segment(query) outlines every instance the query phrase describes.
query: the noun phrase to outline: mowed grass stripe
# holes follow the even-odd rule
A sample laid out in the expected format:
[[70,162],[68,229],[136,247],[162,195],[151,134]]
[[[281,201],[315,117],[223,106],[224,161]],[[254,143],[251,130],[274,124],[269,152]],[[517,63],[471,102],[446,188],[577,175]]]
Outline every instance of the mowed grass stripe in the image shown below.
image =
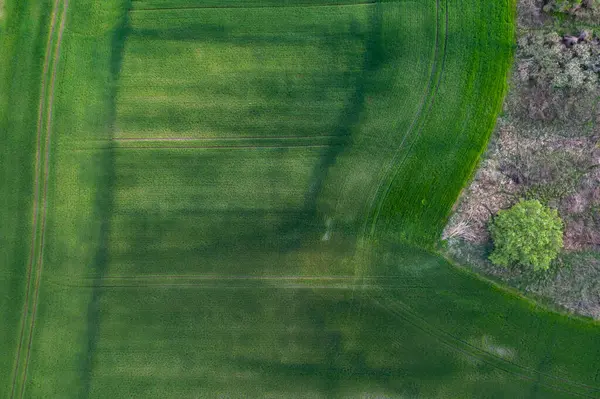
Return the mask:
[[366,290],[373,289],[381,290],[402,289],[435,289],[435,286],[427,286],[418,281],[386,276],[365,276],[358,279],[354,276],[325,275],[311,276],[305,275],[283,276],[276,275],[250,276],[194,275],[105,275],[101,282],[94,279],[73,279],[68,276],[49,278],[47,283],[60,287],[110,289],[133,288],[147,289],[158,288],[170,288],[225,289],[258,289],[262,290],[279,289],[352,289]]
[[[340,128],[340,119],[347,118],[348,107],[352,105],[354,87],[359,77],[365,37],[368,33],[367,9],[361,8],[343,11],[286,9],[272,10],[217,10],[174,13],[169,16],[145,15],[131,18],[132,26],[123,68],[117,108],[117,137],[125,137],[133,132],[139,137],[172,135],[193,136],[290,136],[347,135]],[[166,51],[171,57],[164,57]]]
[[369,1],[363,1],[352,3],[343,3],[345,2],[322,4],[306,4],[298,3],[290,5],[222,5],[191,6],[171,7],[143,8],[132,8],[129,12],[156,11],[174,11],[185,10],[208,9],[241,9],[264,8],[288,8],[295,7],[293,8],[336,7],[361,6],[377,4],[377,0],[371,0]]
[[[365,103],[359,119],[353,129],[352,146],[337,159],[329,172],[326,187],[328,191],[323,196],[322,211],[330,215],[340,223],[347,223],[357,229],[365,229],[372,203],[377,199],[378,187],[386,171],[399,150],[406,149],[406,143],[415,132],[413,127],[422,116],[422,109],[428,98],[430,85],[435,73],[436,57],[440,52],[436,38],[441,28],[441,12],[436,1],[422,3],[378,3],[375,31],[379,33],[372,38],[373,43],[363,80]],[[405,32],[412,32],[410,36]]]
[[[108,144],[99,141],[96,146],[102,146],[106,149],[116,148],[125,149],[174,149],[178,148],[189,149],[248,149],[305,148],[324,148],[336,146],[342,146],[346,144],[348,137],[340,136],[272,137],[265,137],[195,138],[183,138],[179,137],[167,138],[115,138]],[[80,143],[85,146],[87,143]],[[88,143],[88,147],[93,143]]]

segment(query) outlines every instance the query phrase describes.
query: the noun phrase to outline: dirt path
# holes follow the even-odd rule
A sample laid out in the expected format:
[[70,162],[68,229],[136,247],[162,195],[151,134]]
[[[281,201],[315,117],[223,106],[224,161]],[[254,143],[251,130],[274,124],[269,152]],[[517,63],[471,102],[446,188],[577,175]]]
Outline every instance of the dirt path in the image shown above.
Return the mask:
[[[61,45],[65,27],[68,7],[68,0],[64,0],[59,29],[55,44],[52,65],[52,72],[49,84],[46,80],[50,58],[49,57],[51,38],[54,32],[59,0],[56,0],[54,4],[52,25],[50,31],[44,69],[43,85],[40,101],[40,111],[38,117],[38,150],[36,154],[36,176],[35,181],[36,191],[34,207],[35,211],[34,238],[32,244],[35,244],[35,238],[38,222],[39,197],[41,193],[41,204],[42,210],[39,216],[40,230],[40,238],[38,254],[36,265],[36,273],[30,326],[28,332],[29,336],[26,348],[22,375],[20,397],[24,397],[27,375],[37,311],[41,278],[43,266],[43,255],[47,210],[47,196],[49,177],[49,163],[51,143],[54,94]],[[46,105],[46,128],[43,172],[44,180],[42,190],[39,194],[40,165],[41,161],[41,134],[44,109],[43,105]],[[16,385],[16,379],[19,367],[15,369],[11,398],[15,397]],[[31,257],[28,269],[28,283],[30,283],[33,269],[33,257]],[[17,364],[19,360],[25,332],[23,328],[21,332]],[[27,285],[27,300],[29,297],[30,284]],[[46,89],[48,93],[48,98],[45,102]],[[26,312],[29,306],[26,301]],[[24,320],[28,313],[24,312]]]
[[40,169],[42,146],[42,142],[41,138],[43,125],[43,119],[48,81],[47,77],[50,63],[52,41],[57,20],[57,15],[59,0],[55,0],[51,15],[51,22],[47,38],[40,91],[39,105],[37,122],[36,135],[35,173],[34,178],[34,194],[32,206],[32,224],[31,247],[27,268],[26,289],[22,315],[22,322],[20,328],[16,357],[13,374],[11,393],[11,398],[13,398],[15,393],[17,376],[20,364],[20,357],[23,344],[25,327],[27,317],[29,310],[29,303],[31,280],[33,272],[33,266],[35,254],[37,232],[39,201],[39,182],[41,173]]

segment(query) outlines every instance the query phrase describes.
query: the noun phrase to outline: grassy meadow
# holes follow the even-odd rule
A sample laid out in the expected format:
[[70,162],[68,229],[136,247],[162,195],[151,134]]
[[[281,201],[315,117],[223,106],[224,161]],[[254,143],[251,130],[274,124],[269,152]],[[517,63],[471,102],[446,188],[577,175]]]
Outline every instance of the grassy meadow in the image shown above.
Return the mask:
[[512,52],[514,9],[512,2],[450,1],[204,0],[62,0],[29,3],[8,0],[0,57],[0,127],[11,134],[1,135],[0,339],[4,356],[0,357],[0,398],[368,398],[592,398],[600,396],[600,329],[596,323],[554,314],[465,272],[431,252],[452,205],[485,146],[503,97]]

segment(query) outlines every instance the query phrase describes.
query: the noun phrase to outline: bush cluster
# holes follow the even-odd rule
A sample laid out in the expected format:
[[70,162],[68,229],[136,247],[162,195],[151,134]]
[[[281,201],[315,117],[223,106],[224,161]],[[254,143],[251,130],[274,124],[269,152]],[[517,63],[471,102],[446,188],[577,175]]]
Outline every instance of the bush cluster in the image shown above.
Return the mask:
[[499,211],[490,226],[490,231],[494,245],[494,250],[489,258],[491,262],[497,265],[506,266],[517,264],[532,268],[536,270],[547,270],[550,266],[551,261],[558,255],[563,245],[563,224],[556,210],[548,208],[536,200],[520,201],[510,209]]

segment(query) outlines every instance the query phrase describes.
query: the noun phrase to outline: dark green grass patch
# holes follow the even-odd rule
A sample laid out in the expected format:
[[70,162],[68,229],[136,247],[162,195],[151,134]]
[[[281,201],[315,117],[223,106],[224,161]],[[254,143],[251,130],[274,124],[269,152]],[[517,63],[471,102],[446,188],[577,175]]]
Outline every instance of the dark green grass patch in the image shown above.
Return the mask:
[[[318,242],[327,230],[324,220],[317,219],[311,206],[313,201],[310,187],[312,176],[324,149],[300,146],[294,147],[261,147],[259,142],[257,147],[211,148],[169,148],[162,141],[161,146],[149,148],[123,148],[115,151],[114,209],[111,222],[112,228],[110,239],[110,273],[120,275],[157,274],[193,274],[212,273],[236,275],[272,273],[277,274],[298,274],[297,265],[282,262],[285,252],[298,248],[305,242]],[[163,262],[170,258],[168,266]]]
[[381,245],[376,249],[370,278],[353,281],[349,289],[326,282],[319,288],[301,280],[291,283],[283,277],[255,281],[241,279],[221,281],[216,275],[211,281],[165,279],[149,285],[149,279],[108,280],[103,290],[102,324],[92,388],[92,397],[183,396],[187,395],[241,397],[359,397],[362,392],[396,398],[415,396],[428,398],[529,397],[562,398],[596,396],[594,362],[599,350],[593,325],[550,314],[450,267],[444,260],[414,248]]

